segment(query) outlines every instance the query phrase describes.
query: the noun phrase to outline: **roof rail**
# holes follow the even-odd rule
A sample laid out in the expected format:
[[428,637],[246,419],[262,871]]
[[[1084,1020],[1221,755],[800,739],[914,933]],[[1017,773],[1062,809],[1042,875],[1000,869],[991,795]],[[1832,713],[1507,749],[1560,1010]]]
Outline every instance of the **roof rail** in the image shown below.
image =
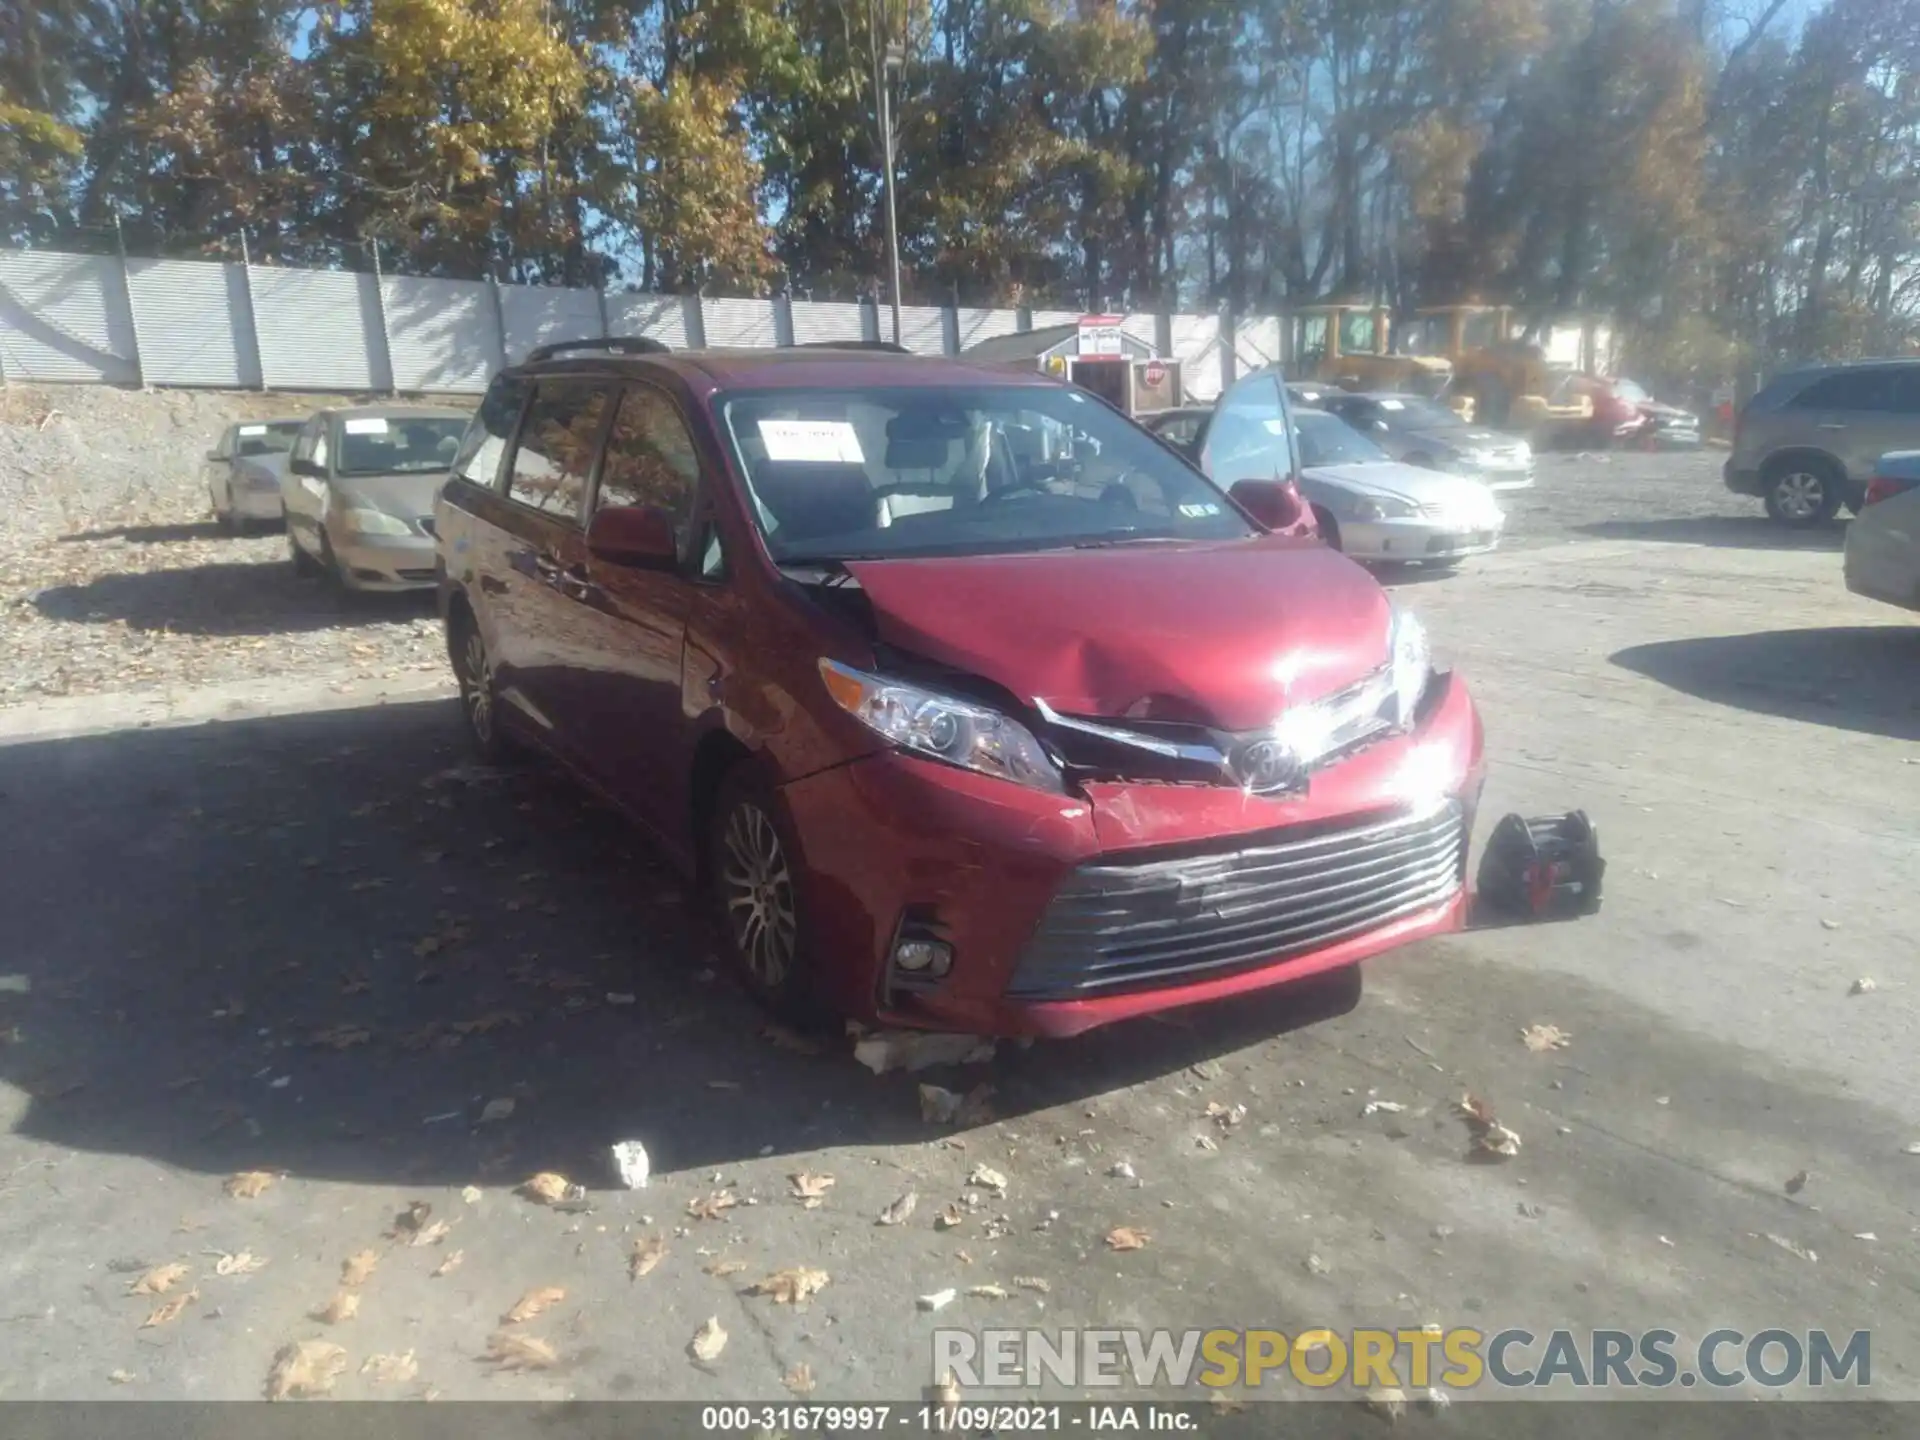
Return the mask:
[[801,348],[875,351],[906,355],[914,354],[908,348],[888,340],[856,340],[801,342],[790,348]]
[[529,351],[523,363],[534,363],[544,361],[570,351],[597,350],[623,354],[669,354],[669,347],[661,341],[641,336],[604,336],[556,342],[535,347]]

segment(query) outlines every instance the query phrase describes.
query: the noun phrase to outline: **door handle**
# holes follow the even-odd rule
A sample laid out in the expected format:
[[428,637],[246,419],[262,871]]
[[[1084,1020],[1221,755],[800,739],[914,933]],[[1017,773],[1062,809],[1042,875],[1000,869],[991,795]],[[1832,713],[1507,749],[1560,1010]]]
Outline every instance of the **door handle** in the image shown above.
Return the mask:
[[1844,431],[1847,427],[1841,423],[1829,423],[1819,423],[1816,428],[1822,431]]

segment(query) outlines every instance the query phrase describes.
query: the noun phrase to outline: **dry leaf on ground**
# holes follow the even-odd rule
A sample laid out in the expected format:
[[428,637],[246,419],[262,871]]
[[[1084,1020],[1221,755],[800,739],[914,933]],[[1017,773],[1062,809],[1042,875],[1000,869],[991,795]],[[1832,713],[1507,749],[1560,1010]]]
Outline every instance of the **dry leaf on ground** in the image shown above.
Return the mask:
[[972,1297],[998,1300],[1008,1298],[1010,1292],[1000,1285],[988,1283],[969,1287],[966,1293]]
[[347,1024],[341,1024],[314,1033],[310,1038],[310,1044],[342,1050],[358,1045],[367,1044],[371,1038],[371,1032],[365,1028]]
[[783,1377],[783,1384],[792,1392],[799,1395],[811,1394],[815,1387],[815,1380],[809,1365],[802,1362],[793,1366]]
[[968,1176],[967,1185],[1003,1191],[1007,1189],[1009,1181],[1004,1174],[984,1164],[976,1164]]
[[308,1397],[327,1393],[348,1364],[347,1355],[342,1346],[316,1338],[286,1345],[277,1352],[268,1380],[266,1393],[269,1400]]
[[356,1317],[361,1297],[352,1291],[343,1290],[338,1292],[322,1307],[313,1313],[313,1318],[331,1325],[341,1323]]
[[1789,1178],[1785,1183],[1785,1192],[1789,1195],[1796,1195],[1803,1189],[1810,1179],[1809,1171],[1802,1169]]
[[189,1274],[189,1267],[182,1263],[172,1263],[149,1269],[130,1285],[129,1293],[145,1295],[156,1295],[165,1293]]
[[450,1274],[460,1266],[464,1257],[464,1250],[453,1250],[431,1273],[430,1278],[439,1278]]
[[224,1184],[225,1193],[233,1198],[248,1199],[257,1198],[274,1183],[277,1177],[271,1172],[261,1171],[250,1171],[234,1174]]
[[1391,1423],[1395,1423],[1407,1413],[1408,1403],[1405,1393],[1397,1387],[1387,1386],[1376,1386],[1369,1391],[1364,1402],[1368,1410],[1381,1416]]
[[1523,1028],[1520,1033],[1523,1043],[1530,1052],[1541,1053],[1568,1048],[1573,1037],[1552,1024],[1535,1024]]
[[1784,1236],[1768,1233],[1763,1238],[1803,1260],[1810,1262],[1817,1262],[1817,1253]]
[[917,1193],[909,1191],[882,1209],[877,1218],[877,1223],[884,1226],[891,1226],[901,1224],[911,1217],[917,1205]]
[[415,1200],[409,1203],[406,1209],[396,1215],[390,1236],[417,1233],[427,1222],[432,1213],[432,1205],[428,1202]]
[[629,1257],[628,1266],[630,1280],[636,1280],[645,1276],[655,1269],[668,1251],[663,1237],[656,1235],[643,1239],[636,1239],[633,1243]]
[[1148,1232],[1134,1227],[1121,1226],[1110,1230],[1104,1240],[1111,1250],[1119,1252],[1140,1250],[1146,1246],[1150,1238]]
[[529,1289],[501,1318],[501,1325],[518,1324],[535,1317],[563,1300],[567,1293],[564,1288],[551,1286]]
[[703,1362],[710,1362],[717,1358],[725,1348],[728,1340],[728,1334],[716,1317],[711,1317],[701,1325],[692,1338],[689,1348],[694,1358]]
[[722,1190],[696,1198],[688,1203],[686,1213],[693,1218],[707,1220],[720,1219],[723,1212],[738,1205],[738,1198],[730,1190]]
[[119,1385],[133,1383],[136,1378],[132,1373],[123,1369],[116,1369],[108,1373],[109,1382]]
[[547,1342],[518,1332],[501,1330],[494,1333],[489,1337],[483,1359],[506,1371],[554,1369],[560,1361],[557,1353]]
[[341,1264],[341,1284],[350,1288],[361,1286],[368,1279],[379,1263],[380,1253],[369,1248],[357,1252]]
[[1050,1282],[1041,1277],[1025,1276],[1015,1276],[1013,1283],[1018,1288],[1032,1290],[1043,1294],[1050,1293]]
[[254,1273],[265,1266],[266,1262],[264,1258],[254,1256],[248,1251],[244,1250],[236,1253],[221,1254],[216,1261],[215,1274],[222,1277]]
[[778,1304],[797,1304],[805,1301],[829,1284],[830,1277],[826,1271],[803,1267],[795,1267],[776,1272],[749,1287],[748,1293],[769,1296]]
[[1501,1159],[1513,1158],[1521,1151],[1521,1141],[1517,1133],[1499,1123],[1487,1102],[1469,1092],[1457,1105],[1458,1112],[1468,1125],[1473,1137],[1470,1158]]
[[452,1226],[448,1221],[433,1221],[411,1237],[408,1242],[410,1247],[419,1248],[431,1247],[442,1243],[451,1232]]
[[802,1172],[789,1176],[792,1197],[817,1203],[836,1182],[835,1177],[829,1174],[816,1174],[808,1172]]
[[483,1197],[483,1193],[478,1187],[470,1185],[462,1188],[461,1198],[465,1204],[472,1205],[480,1203]]
[[139,1329],[154,1328],[168,1324],[179,1317],[188,1306],[200,1298],[198,1290],[193,1289],[154,1309],[141,1324]]
[[369,1377],[378,1384],[404,1384],[415,1378],[418,1372],[418,1366],[413,1350],[398,1354],[377,1354],[369,1356],[362,1364],[360,1373]]
[[531,1176],[518,1187],[522,1195],[541,1204],[552,1206],[560,1203],[568,1197],[570,1185],[566,1177],[555,1172],[540,1172]]
[[747,1267],[745,1262],[737,1260],[723,1260],[711,1263],[702,1268],[705,1274],[718,1278],[722,1278],[745,1271]]
[[919,1309],[930,1312],[936,1312],[951,1304],[957,1296],[957,1291],[951,1287],[942,1290],[917,1297],[916,1304]]
[[966,1212],[958,1203],[949,1203],[936,1216],[934,1222],[935,1228],[942,1230],[954,1228],[964,1222]]

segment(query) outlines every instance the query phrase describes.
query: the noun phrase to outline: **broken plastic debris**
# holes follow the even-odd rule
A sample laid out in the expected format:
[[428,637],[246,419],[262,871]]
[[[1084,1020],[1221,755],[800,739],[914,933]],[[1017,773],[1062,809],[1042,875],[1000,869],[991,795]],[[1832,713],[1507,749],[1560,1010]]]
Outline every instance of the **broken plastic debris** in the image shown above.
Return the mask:
[[917,1302],[918,1308],[925,1311],[939,1311],[953,1302],[957,1293],[952,1287],[940,1291],[918,1297]]
[[918,1071],[940,1065],[972,1065],[990,1062],[995,1052],[995,1042],[991,1039],[968,1035],[936,1032],[882,1031],[860,1037],[854,1048],[855,1059],[878,1075],[894,1070]]
[[1130,1162],[1121,1159],[1110,1167],[1108,1173],[1110,1177],[1126,1180],[1133,1180],[1137,1178],[1136,1173]]
[[1381,1100],[1371,1100],[1366,1102],[1361,1113],[1363,1118],[1368,1118],[1377,1113],[1399,1114],[1405,1111],[1407,1107],[1403,1103]]
[[1874,992],[1877,988],[1876,982],[1870,977],[1861,977],[1854,980],[1848,991],[1849,996],[1857,996]]
[[636,1140],[616,1142],[610,1149],[614,1167],[623,1185],[630,1190],[647,1188],[650,1175],[650,1160],[644,1145]]

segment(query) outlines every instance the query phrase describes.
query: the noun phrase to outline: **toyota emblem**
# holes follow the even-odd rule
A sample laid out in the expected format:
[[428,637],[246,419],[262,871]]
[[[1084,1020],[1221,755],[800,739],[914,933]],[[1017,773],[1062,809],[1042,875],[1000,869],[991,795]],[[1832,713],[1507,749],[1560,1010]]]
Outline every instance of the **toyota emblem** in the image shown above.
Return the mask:
[[1251,793],[1262,794],[1299,788],[1305,780],[1303,770],[1294,754],[1273,740],[1263,739],[1250,742],[1238,749],[1230,763],[1230,771],[1241,786]]

